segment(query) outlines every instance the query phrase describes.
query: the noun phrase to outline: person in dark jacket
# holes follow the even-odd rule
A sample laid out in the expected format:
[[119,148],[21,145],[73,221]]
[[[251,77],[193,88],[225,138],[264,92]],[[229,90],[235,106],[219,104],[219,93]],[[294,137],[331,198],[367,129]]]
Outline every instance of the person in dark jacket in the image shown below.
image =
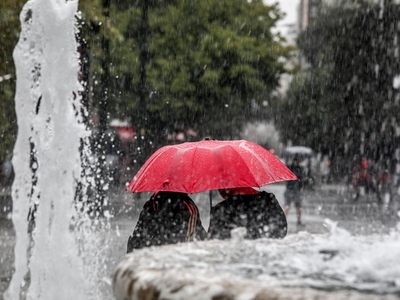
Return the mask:
[[195,239],[199,240],[203,240],[208,236],[202,225],[198,209],[196,205],[190,197],[186,193],[168,192],[159,192],[152,195],[149,201],[145,203],[133,232],[128,239],[127,248],[127,253],[131,252],[135,249],[146,247],[192,241]]
[[230,231],[235,228],[240,227],[245,227],[247,231],[245,238],[250,239],[254,239],[266,237],[269,238],[282,238],[286,236],[287,232],[287,222],[286,217],[278,201],[272,193],[260,192],[251,188],[240,188],[236,189],[229,189],[219,190],[220,194],[225,200],[211,208],[210,217],[210,225],[208,231],[208,235],[210,239],[227,239],[231,236]]
[[292,181],[288,181],[286,187],[285,194],[284,192],[285,202],[284,210],[286,216],[288,216],[291,204],[293,202],[296,209],[297,221],[297,226],[304,226],[301,221],[302,211],[302,194],[303,184],[306,179],[304,169],[300,164],[300,157],[295,156],[291,165],[287,167],[297,176],[299,180]]

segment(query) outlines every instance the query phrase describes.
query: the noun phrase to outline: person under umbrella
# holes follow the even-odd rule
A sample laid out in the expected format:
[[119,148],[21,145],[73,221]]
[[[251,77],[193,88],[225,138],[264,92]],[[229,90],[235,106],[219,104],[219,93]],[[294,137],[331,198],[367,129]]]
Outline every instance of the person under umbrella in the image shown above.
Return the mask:
[[211,208],[210,217],[210,225],[208,231],[208,237],[211,239],[226,239],[230,238],[232,229],[239,227],[245,227],[247,231],[245,238],[250,239],[254,239],[266,237],[269,238],[282,238],[286,236],[287,232],[287,222],[286,217],[274,194],[265,192],[260,192],[252,188],[234,188],[230,189],[220,189],[219,191],[224,200]]
[[303,185],[307,178],[306,178],[305,174],[304,169],[300,164],[300,158],[297,156],[295,156],[291,165],[287,167],[296,175],[299,180],[293,180],[287,182],[286,189],[284,194],[285,200],[285,204],[284,208],[285,214],[288,217],[291,204],[293,202],[296,209],[297,221],[297,226],[305,226],[301,221],[302,211],[302,195]]
[[[188,142],[176,145],[163,146],[150,156],[133,178],[125,190],[135,193],[155,191],[172,191],[190,194],[221,189],[228,187],[260,187],[272,183],[299,179],[278,158],[265,148],[253,142],[242,140],[219,141],[206,139],[198,142]],[[152,229],[151,225],[144,224],[156,233],[150,235],[146,232],[141,233],[144,223],[139,220],[138,229],[131,235],[127,250],[133,249],[134,240],[138,236],[145,241],[145,246],[162,244],[163,242],[158,236],[161,231],[161,225],[155,224],[156,229]],[[286,228],[283,224],[285,234],[276,234],[273,220],[275,217],[273,209],[267,203],[260,210],[271,210],[270,221],[261,220],[261,231],[268,231],[270,236],[285,236]],[[140,219],[145,219],[147,214],[154,214],[149,203]],[[261,198],[266,197],[267,193],[260,193],[260,195],[250,195],[249,198]],[[263,216],[254,213],[249,213],[249,219]],[[177,238],[173,236],[174,240],[172,242],[176,242]],[[150,221],[153,217],[148,217]],[[171,240],[166,242],[171,243]]]
[[195,240],[203,240],[207,238],[207,233],[203,227],[200,218],[199,211],[195,203],[186,193],[172,192],[157,192],[152,195],[150,199],[145,203],[133,232],[128,238],[127,249],[127,253],[131,252],[135,249],[139,249],[145,247],[156,246],[168,244],[174,244],[180,242],[187,242]]

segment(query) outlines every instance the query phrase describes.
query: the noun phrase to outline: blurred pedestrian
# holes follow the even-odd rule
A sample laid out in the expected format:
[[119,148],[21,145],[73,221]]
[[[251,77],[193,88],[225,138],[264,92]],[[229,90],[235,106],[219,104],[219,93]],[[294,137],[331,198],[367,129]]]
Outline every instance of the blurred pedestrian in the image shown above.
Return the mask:
[[390,174],[388,169],[386,169],[382,172],[378,172],[376,176],[377,186],[376,191],[378,203],[379,210],[380,214],[385,215],[389,215],[391,212],[391,207],[393,203],[392,186],[392,182]]
[[297,219],[297,226],[304,226],[301,220],[302,214],[302,195],[303,183],[306,179],[304,169],[300,164],[300,159],[296,155],[293,159],[292,164],[288,165],[288,168],[297,176],[299,180],[295,181],[288,181],[286,187],[284,195],[285,199],[284,211],[287,218],[288,216],[291,204],[293,203],[295,207],[296,211]]
[[354,188],[356,192],[356,193],[353,199],[355,201],[357,201],[360,195],[365,193],[369,194],[371,188],[372,190],[373,188],[373,183],[369,163],[367,159],[363,157],[359,162],[359,163],[355,165],[353,169],[352,182]]
[[173,244],[181,242],[187,242],[195,240],[202,240],[206,238],[207,234],[201,222],[198,208],[191,198],[185,193],[171,192],[157,192],[152,195],[150,199],[145,203],[133,232],[128,239],[127,248],[127,253],[131,252],[135,249],[139,249],[145,247],[156,246],[168,244]]
[[274,194],[265,192],[260,192],[252,188],[234,188],[232,189],[223,189],[219,190],[220,194],[224,200],[213,207],[210,213],[210,225],[208,231],[208,235],[210,239],[226,239],[230,238],[232,229],[239,227],[245,227],[247,231],[245,238],[250,239],[254,239],[266,237],[271,238],[282,238],[286,236],[287,230],[287,223],[285,215]]

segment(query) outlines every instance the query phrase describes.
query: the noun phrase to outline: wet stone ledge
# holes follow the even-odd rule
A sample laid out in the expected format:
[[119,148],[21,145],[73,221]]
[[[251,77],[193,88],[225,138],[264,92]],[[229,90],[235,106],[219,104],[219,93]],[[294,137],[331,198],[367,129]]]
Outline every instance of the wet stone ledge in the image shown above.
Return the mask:
[[[120,300],[139,300],[176,299],[185,300],[189,299],[214,300],[287,300],[292,299],[301,300],[319,299],[334,300],[340,299],[353,300],[390,300],[399,299],[395,294],[380,295],[356,291],[350,288],[341,289],[328,284],[324,287],[316,285],[313,287],[303,283],[282,284],[270,274],[263,276],[262,271],[266,267],[262,259],[257,263],[257,256],[264,256],[258,245],[265,247],[283,248],[287,246],[284,240],[271,243],[266,239],[260,242],[235,240],[225,241],[217,241],[195,242],[187,244],[171,245],[152,248],[146,248],[127,255],[116,267],[113,275],[112,286],[115,299]],[[266,254],[268,261],[275,259],[284,259],[285,256]],[[244,258],[245,254],[251,252],[252,259]],[[257,255],[252,255],[258,251]],[[283,252],[280,250],[275,253]]]

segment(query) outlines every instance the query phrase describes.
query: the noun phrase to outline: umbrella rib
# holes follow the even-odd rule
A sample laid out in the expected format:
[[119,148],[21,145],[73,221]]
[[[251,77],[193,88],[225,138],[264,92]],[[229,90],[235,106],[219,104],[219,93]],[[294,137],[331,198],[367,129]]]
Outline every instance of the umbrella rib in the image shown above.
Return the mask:
[[[291,180],[293,179],[283,178],[282,178],[273,173],[268,171],[269,175],[272,177],[274,182],[279,182],[284,181]],[[266,170],[270,170],[267,168],[268,164],[257,154],[254,154],[254,156],[264,168]],[[251,149],[245,145],[241,145],[239,146],[243,148],[247,151],[250,151]],[[271,153],[272,157],[271,158],[278,160],[278,158],[274,157]],[[260,187],[266,184],[267,183],[264,183],[259,186]],[[260,147],[262,146],[257,145]],[[266,151],[268,151],[267,149]]]
[[[230,145],[228,146],[235,151],[238,155],[241,161],[243,161],[246,167],[247,167],[247,171],[250,171],[247,173],[251,174],[253,181],[257,182],[256,181],[256,180],[255,176],[251,173],[251,169],[247,163],[240,154],[237,150],[238,149],[236,149]],[[258,186],[256,187],[260,187],[262,186]]]
[[[194,148],[194,151],[192,156],[191,165],[191,178],[194,178],[194,175],[193,177],[195,170],[194,166],[195,164],[194,158],[196,157],[197,150],[198,152],[197,148]],[[192,185],[194,186],[193,182]]]

